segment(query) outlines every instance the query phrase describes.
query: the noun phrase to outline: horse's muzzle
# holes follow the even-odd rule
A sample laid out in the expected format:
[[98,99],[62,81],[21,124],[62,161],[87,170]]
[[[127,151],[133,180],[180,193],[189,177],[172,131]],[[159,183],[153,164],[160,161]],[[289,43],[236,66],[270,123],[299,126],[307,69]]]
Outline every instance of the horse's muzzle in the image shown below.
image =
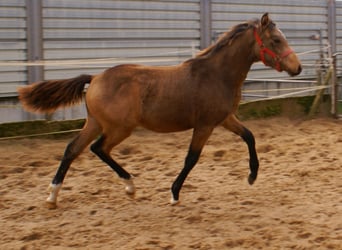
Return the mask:
[[299,65],[295,71],[292,71],[288,72],[290,76],[295,76],[299,75],[302,71],[302,67],[299,63]]

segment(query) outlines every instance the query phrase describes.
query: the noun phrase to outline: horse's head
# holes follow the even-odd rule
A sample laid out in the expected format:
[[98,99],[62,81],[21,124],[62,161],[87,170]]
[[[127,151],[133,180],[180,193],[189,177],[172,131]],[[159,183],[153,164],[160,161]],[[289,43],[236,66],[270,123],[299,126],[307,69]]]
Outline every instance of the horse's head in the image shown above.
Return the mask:
[[262,61],[265,65],[273,68],[280,72],[285,70],[289,75],[294,76],[300,74],[302,69],[300,61],[295,53],[288,44],[287,40],[283,33],[279,30],[269,17],[266,12],[261,19],[260,25],[254,28],[254,37],[256,41],[256,50],[257,58]]

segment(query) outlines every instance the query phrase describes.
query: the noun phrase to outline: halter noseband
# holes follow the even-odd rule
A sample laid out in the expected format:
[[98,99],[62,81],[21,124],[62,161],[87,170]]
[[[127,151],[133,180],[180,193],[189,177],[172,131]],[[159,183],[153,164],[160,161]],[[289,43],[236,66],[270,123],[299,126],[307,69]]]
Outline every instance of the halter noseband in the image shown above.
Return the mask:
[[260,48],[260,58],[263,63],[267,66],[271,66],[267,64],[265,58],[265,54],[268,54],[275,62],[275,69],[280,72],[281,71],[281,67],[280,64],[281,60],[294,52],[292,49],[289,49],[284,52],[280,55],[278,55],[274,52],[265,46],[258,33],[256,28],[254,28],[254,34],[256,41]]

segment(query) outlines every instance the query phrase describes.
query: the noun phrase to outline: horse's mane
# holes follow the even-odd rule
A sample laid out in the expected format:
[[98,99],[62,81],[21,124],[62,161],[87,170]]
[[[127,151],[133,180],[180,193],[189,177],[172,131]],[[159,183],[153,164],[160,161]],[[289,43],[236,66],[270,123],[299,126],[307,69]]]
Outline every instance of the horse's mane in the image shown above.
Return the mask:
[[205,49],[201,51],[197,54],[196,58],[200,58],[216,52],[228,44],[230,44],[247,30],[251,28],[254,28],[260,21],[257,19],[243,23],[239,24],[233,27],[228,31],[222,34],[218,40],[213,44]]

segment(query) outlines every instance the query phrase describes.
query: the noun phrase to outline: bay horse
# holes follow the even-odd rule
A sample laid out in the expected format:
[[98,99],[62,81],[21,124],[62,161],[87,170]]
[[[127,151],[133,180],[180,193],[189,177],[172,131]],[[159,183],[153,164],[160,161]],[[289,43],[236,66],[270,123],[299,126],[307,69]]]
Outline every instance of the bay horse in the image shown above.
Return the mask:
[[241,87],[253,63],[260,61],[278,71],[286,71],[291,77],[301,73],[301,64],[296,54],[289,46],[284,35],[266,13],[259,19],[255,19],[237,25],[222,35],[218,41],[201,52],[195,57],[175,66],[148,66],[129,64],[112,67],[97,75],[81,75],[72,79],[56,80],[48,80],[32,84],[18,89],[19,97],[25,109],[32,111],[49,113],[55,111],[58,107],[69,106],[82,101],[85,84],[90,83],[85,96],[85,100],[88,114],[84,127],[79,133],[67,146],[59,167],[50,185],[50,194],[47,200],[48,204],[56,206],[57,196],[69,167],[75,158],[93,141],[97,139],[90,148],[99,158],[111,167],[124,182],[126,192],[132,195],[135,191],[132,175],[119,165],[110,155],[112,148],[131,135],[132,131],[138,126],[154,131],[164,133],[182,131],[192,129],[193,134],[183,168],[171,187],[171,203],[176,204],[179,200],[179,193],[186,178],[199,159],[202,149],[215,127],[222,126],[238,135],[246,142],[249,152],[249,161],[250,173],[248,177],[248,182],[251,186],[257,178],[259,164],[255,146],[255,139],[251,131],[242,125],[235,115],[241,98]]

